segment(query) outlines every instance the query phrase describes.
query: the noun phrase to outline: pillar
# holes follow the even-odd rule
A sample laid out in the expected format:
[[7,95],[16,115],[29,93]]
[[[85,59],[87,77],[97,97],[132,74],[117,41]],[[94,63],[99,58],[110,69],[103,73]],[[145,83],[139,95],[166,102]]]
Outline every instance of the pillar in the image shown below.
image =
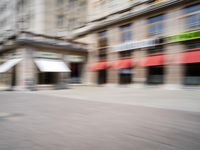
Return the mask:
[[24,48],[20,48],[22,49],[18,49],[17,52],[21,57],[22,59],[20,63],[18,65],[17,63],[16,70],[17,85],[17,89],[22,90],[23,90],[27,89],[32,88],[33,84],[34,86],[37,79],[37,74],[35,70],[36,70],[35,68],[34,61],[32,57],[32,49]]

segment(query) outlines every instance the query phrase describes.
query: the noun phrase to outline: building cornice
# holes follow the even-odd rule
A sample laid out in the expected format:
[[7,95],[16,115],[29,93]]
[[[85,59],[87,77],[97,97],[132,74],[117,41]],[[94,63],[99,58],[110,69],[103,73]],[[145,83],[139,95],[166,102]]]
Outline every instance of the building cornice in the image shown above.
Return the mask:
[[99,22],[94,25],[91,25],[91,27],[85,27],[86,29],[82,31],[75,33],[74,34],[73,38],[75,38],[86,35],[87,34],[94,31],[99,30],[106,27],[119,23],[125,21],[132,19],[139,16],[154,12],[161,9],[168,8],[172,6],[175,6],[179,4],[184,4],[188,2],[190,2],[190,0],[169,0],[169,1],[153,5],[150,6],[144,9],[140,10],[139,11],[130,13],[124,16],[119,17],[112,20],[107,21],[103,21]]
[[5,39],[0,45],[0,52],[11,49],[14,49],[18,47],[25,46],[29,47],[33,46],[42,47],[47,47],[56,49],[60,49],[73,51],[82,52],[87,52],[87,44],[79,42],[75,42],[66,40],[58,37],[53,37],[45,35],[37,34],[31,32],[27,32],[23,31],[15,35],[13,35]]

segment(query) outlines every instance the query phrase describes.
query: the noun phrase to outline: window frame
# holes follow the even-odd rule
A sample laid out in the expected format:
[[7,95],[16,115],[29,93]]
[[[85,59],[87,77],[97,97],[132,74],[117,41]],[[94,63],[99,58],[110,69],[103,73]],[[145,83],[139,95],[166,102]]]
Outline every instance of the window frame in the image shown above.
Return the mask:
[[[147,28],[148,36],[160,36],[164,34],[165,28],[165,23],[164,25],[166,18],[166,14],[164,13],[157,15],[147,18]],[[155,18],[158,18],[156,17],[161,17],[161,18],[157,20]],[[150,31],[152,29],[155,31]],[[155,19],[156,20],[152,20],[154,19]],[[154,28],[156,29],[153,29]]]

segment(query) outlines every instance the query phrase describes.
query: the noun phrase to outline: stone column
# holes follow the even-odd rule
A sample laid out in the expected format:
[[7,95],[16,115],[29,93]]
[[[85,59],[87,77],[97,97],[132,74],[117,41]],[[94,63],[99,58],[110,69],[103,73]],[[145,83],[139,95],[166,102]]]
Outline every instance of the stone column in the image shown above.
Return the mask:
[[181,86],[183,81],[183,73],[184,69],[182,65],[178,63],[176,63],[180,60],[181,52],[184,48],[184,46],[180,44],[176,43],[177,44],[168,44],[166,47],[166,57],[167,65],[165,67],[165,79],[166,87],[171,87],[169,88],[177,87]]
[[[146,49],[144,48],[142,49],[135,49],[133,53],[133,59],[135,63],[134,66],[134,70],[133,79],[134,85],[138,85],[143,86],[145,84],[146,80],[146,68],[141,66],[141,62],[144,58],[146,55]],[[145,20],[142,18],[137,20],[134,23],[134,39],[135,41],[139,41],[142,40],[147,39],[147,28]]]
[[95,71],[91,71],[89,68],[97,62],[98,58],[97,59],[98,54],[97,47],[97,41],[96,43],[97,39],[96,34],[92,34],[88,36],[86,40],[90,42],[87,43],[89,44],[88,49],[88,55],[84,69],[85,69],[84,78],[84,83],[88,85],[96,85],[97,83],[97,72]]
[[141,66],[141,61],[143,61],[143,58],[144,60],[146,53],[145,55],[145,51],[144,49],[140,49],[135,51],[134,52],[134,61],[135,63],[134,68],[133,81],[135,85],[144,85],[146,81],[146,68]]
[[22,49],[18,49],[17,52],[18,53],[21,55],[22,59],[20,63],[18,64],[17,64],[16,68],[17,84],[17,89],[22,90],[24,90],[32,87],[35,83],[37,76],[33,58],[32,57],[32,50],[27,48],[20,48]]
[[[165,65],[165,86],[171,88],[178,87],[176,86],[181,86],[182,82],[183,72],[183,67],[182,65],[177,63],[177,62],[180,58],[180,53],[184,50],[184,46],[179,43],[170,43],[166,45],[165,46],[165,50],[167,65]],[[173,35],[178,34],[184,31],[184,27],[185,23],[184,24],[184,19],[180,18],[179,18],[182,14],[182,10],[176,10],[176,8],[174,8],[168,11],[166,19],[165,24],[166,28],[165,29],[165,36],[167,37]]]
[[[115,27],[111,28],[108,32],[109,45],[108,54],[108,59],[107,59],[109,64],[112,65],[119,59],[118,53],[113,51],[112,48],[112,46],[116,45],[120,43],[120,38],[119,31],[118,27]],[[116,69],[112,69],[111,67],[108,71],[108,84],[112,85],[114,84],[118,84],[119,78],[118,70]]]

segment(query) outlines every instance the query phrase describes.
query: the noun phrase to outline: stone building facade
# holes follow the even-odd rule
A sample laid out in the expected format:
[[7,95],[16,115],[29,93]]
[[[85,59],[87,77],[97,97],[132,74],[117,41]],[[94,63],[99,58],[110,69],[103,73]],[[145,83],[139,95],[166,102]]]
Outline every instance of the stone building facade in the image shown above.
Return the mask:
[[0,0],[0,10],[1,14],[0,19],[0,85],[6,86],[10,89],[26,89],[31,87],[38,89],[42,87],[54,87],[61,83],[66,85],[68,83],[84,83],[84,70],[87,60],[87,50],[88,48],[87,44],[70,40],[71,33],[75,28],[83,26],[86,22],[87,14],[87,0],[11,0],[13,1],[5,0]]
[[81,27],[85,25],[87,20],[87,0],[11,0],[13,1],[5,0],[1,0],[0,5],[0,10],[1,14],[0,19],[0,38],[2,39],[13,34],[15,34],[21,31],[25,31],[52,36],[57,36],[61,37],[70,38],[71,34],[71,31],[77,28]]
[[92,48],[90,47],[88,67],[89,69],[88,78],[92,84],[116,84],[145,85],[162,85],[172,87],[186,85],[200,85],[200,52],[199,48],[200,38],[199,32],[200,26],[200,22],[199,18],[200,14],[200,5],[199,1],[178,0],[145,0],[127,1],[125,6],[120,0],[107,1],[103,0],[89,1],[89,16],[87,26],[74,31],[74,39],[90,43]]
[[87,50],[88,46],[84,43],[69,41],[60,38],[27,32],[24,31],[10,37],[0,45],[0,85],[7,89],[16,90],[23,90],[27,89],[32,90],[36,90],[44,88],[64,88],[71,83],[84,83],[85,75],[85,68],[87,61]]

